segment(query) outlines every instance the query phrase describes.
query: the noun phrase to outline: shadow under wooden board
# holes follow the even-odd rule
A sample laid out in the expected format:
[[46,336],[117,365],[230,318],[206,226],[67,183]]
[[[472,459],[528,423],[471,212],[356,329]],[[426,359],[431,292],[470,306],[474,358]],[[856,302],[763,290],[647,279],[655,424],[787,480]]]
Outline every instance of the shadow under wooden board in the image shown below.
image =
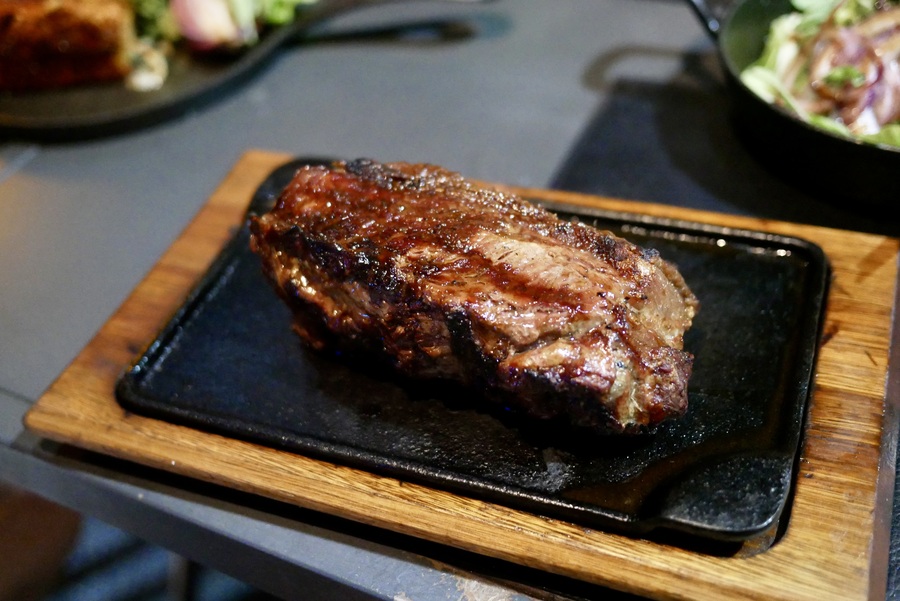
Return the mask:
[[779,537],[770,547],[767,540],[753,552],[753,541],[730,553],[710,553],[649,536],[625,534],[557,516],[549,517],[492,499],[398,477],[128,411],[116,401],[118,380],[177,313],[243,221],[246,208],[259,184],[292,156],[262,151],[248,151],[157,265],[25,417],[26,427],[47,438],[155,467],[574,578],[657,599],[870,599],[883,595],[886,578],[896,443],[897,399],[885,397],[897,272],[898,240],[880,236],[553,191],[512,188],[528,198],[596,210],[711,225],[711,231],[753,230],[805,240],[823,250],[831,269],[831,282],[793,484]]

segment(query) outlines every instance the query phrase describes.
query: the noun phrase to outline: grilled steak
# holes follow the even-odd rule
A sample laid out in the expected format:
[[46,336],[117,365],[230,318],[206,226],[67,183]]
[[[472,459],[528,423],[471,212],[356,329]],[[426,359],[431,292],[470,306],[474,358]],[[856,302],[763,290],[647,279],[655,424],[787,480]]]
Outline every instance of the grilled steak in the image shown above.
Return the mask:
[[404,375],[420,378],[451,378],[536,418],[565,418],[572,424],[606,432],[638,432],[685,411],[693,357],[682,349],[684,335],[699,305],[675,266],[664,261],[658,253],[583,224],[566,221],[514,195],[483,187],[433,165],[358,160],[325,167],[300,168],[268,214],[251,218],[251,249],[261,257],[264,270],[293,311],[296,331],[314,348],[366,353],[385,358]]

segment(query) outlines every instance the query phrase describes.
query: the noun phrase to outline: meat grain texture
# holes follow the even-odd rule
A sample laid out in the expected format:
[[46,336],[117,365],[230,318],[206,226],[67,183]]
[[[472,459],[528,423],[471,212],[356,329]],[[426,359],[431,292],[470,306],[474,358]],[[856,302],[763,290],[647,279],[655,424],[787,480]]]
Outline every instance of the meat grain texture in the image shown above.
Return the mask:
[[484,393],[484,397],[536,418],[561,419],[573,426],[608,433],[637,433],[686,412],[693,357],[683,349],[683,335],[691,325],[699,304],[675,266],[662,259],[658,253],[581,223],[567,221],[514,195],[478,185],[434,165],[356,161],[300,168],[268,214],[251,217],[251,246],[276,289],[293,310],[295,331],[312,347],[381,357],[407,377],[453,379]]

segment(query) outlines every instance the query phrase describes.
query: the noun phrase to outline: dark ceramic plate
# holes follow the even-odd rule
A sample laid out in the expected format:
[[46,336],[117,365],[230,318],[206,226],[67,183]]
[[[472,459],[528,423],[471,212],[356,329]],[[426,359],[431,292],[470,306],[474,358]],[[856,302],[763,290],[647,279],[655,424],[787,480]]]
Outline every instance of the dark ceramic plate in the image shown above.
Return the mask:
[[162,88],[154,91],[140,92],[128,90],[122,82],[76,87],[32,93],[0,93],[0,133],[50,140],[71,140],[109,135],[151,125],[175,117],[215,99],[248,79],[295,32],[285,27],[264,37],[260,43],[238,56],[200,59],[182,48],[170,60],[170,74]]
[[[391,3],[414,2],[418,0],[317,0],[299,6],[297,16],[291,24],[265,32],[258,43],[235,55],[201,57],[183,48],[177,49],[170,61],[168,78],[162,88],[154,91],[138,92],[127,89],[122,82],[74,87],[42,92],[13,94],[0,92],[0,135],[17,136],[53,141],[68,141],[117,134],[174,118],[222,97],[227,92],[242,84],[261,69],[281,48],[305,38],[312,27],[336,15],[357,9]],[[484,0],[454,0],[460,2],[476,3]],[[452,23],[425,25],[450,27]],[[407,24],[413,30],[423,24]]]
[[[807,241],[762,233],[553,205],[555,212],[622,233],[635,242],[655,248],[676,263],[703,305],[685,345],[696,357],[690,389],[690,409],[683,419],[662,425],[654,434],[626,440],[575,434],[553,424],[537,425],[480,403],[476,395],[448,387],[405,381],[309,352],[290,329],[290,313],[265,280],[257,258],[249,251],[247,227],[242,228],[178,313],[120,381],[117,392],[121,405],[132,411],[481,498],[585,525],[635,534],[680,531],[700,541],[744,541],[776,530],[788,505],[815,359],[829,272],[822,250]],[[299,160],[274,171],[254,197],[252,211],[266,208],[299,164]]]

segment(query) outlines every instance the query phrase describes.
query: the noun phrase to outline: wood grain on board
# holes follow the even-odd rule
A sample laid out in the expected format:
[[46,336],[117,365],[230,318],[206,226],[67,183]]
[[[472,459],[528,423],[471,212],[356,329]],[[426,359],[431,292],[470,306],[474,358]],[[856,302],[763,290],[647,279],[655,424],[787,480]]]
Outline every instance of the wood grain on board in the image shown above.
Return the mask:
[[547,571],[656,599],[820,601],[878,599],[885,588],[897,431],[897,401],[885,394],[898,263],[898,240],[882,236],[555,191],[510,188],[526,197],[793,236],[815,242],[825,251],[834,272],[788,527],[782,539],[764,552],[743,556],[717,557],[651,541],[602,532],[447,492],[128,413],[117,404],[113,391],[117,378],[165,325],[241,222],[253,192],[272,169],[293,158],[288,155],[252,149],[244,154],[187,228],[104,326],[26,415],[25,426],[44,437],[131,461]]

